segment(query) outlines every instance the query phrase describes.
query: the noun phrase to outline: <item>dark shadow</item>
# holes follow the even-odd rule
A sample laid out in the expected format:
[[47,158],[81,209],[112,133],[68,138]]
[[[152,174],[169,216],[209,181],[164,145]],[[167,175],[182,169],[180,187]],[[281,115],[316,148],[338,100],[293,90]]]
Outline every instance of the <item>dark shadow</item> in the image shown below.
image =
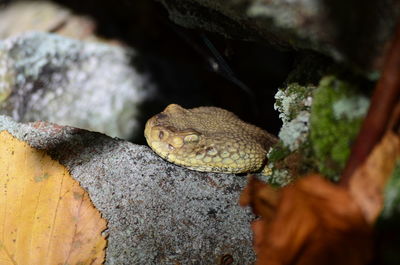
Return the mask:
[[[225,108],[235,113],[244,120],[255,124],[266,129],[272,133],[277,134],[281,125],[278,114],[273,108],[274,98],[277,88],[281,86],[291,69],[294,57],[293,53],[279,51],[268,46],[252,42],[228,40],[218,35],[191,30],[183,29],[169,21],[167,12],[161,4],[155,1],[144,0],[128,1],[97,1],[60,0],[54,1],[69,8],[78,14],[92,16],[98,25],[96,34],[107,39],[116,39],[137,50],[137,55],[132,59],[132,63],[136,69],[150,76],[151,80],[157,87],[157,94],[151,99],[140,106],[142,115],[140,118],[142,127],[149,117],[159,112],[167,105],[171,103],[178,103],[187,108],[203,105],[212,105]],[[209,62],[212,55],[201,39],[204,34],[225,59],[237,79],[244,83],[254,94],[255,101],[250,99],[248,94],[236,84],[213,70]],[[131,140],[136,143],[144,143],[143,135],[135,135]],[[256,112],[252,106],[256,104]]]
[[[378,57],[383,50],[376,50],[382,46],[386,40],[386,34],[394,31],[395,22],[384,18],[396,17],[395,14],[400,6],[400,3],[395,1],[356,0],[347,1],[339,0],[324,0],[321,4],[327,12],[328,17],[327,21],[333,21],[333,25],[328,25],[334,28],[331,32],[336,32],[332,45],[336,47],[345,54],[349,62],[360,67],[373,65],[373,60]],[[383,28],[386,32],[381,32]]]

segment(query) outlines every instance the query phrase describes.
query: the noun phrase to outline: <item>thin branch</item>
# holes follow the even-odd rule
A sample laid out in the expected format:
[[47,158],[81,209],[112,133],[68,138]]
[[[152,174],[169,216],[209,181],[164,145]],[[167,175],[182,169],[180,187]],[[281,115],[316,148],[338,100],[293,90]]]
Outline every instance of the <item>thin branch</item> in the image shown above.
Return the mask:
[[395,107],[399,100],[400,92],[400,23],[397,27],[391,46],[386,55],[382,75],[377,84],[374,91],[368,113],[363,123],[357,138],[352,148],[352,152],[345,168],[342,174],[340,185],[347,186],[350,178],[354,172],[365,160],[374,147],[380,140],[387,129]]

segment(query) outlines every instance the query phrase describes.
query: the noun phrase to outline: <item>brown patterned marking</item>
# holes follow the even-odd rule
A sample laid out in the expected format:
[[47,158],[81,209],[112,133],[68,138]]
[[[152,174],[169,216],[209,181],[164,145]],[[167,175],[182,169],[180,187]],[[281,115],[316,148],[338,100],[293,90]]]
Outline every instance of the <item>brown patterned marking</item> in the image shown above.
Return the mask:
[[266,154],[270,147],[276,143],[277,139],[264,130],[240,120],[237,116],[226,110],[214,107],[201,107],[190,109],[185,109],[180,106],[175,104],[171,104],[162,112],[154,116],[147,121],[145,131],[145,136],[149,145],[158,155],[171,162],[194,170],[210,172],[241,173],[258,171],[265,164]]

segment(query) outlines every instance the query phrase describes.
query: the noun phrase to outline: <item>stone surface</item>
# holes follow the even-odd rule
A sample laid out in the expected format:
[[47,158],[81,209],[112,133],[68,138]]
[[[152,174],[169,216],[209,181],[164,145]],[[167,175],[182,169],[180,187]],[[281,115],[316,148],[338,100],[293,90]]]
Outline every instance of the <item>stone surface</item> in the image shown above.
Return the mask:
[[50,32],[78,39],[98,39],[94,34],[95,24],[93,20],[88,17],[76,15],[66,8],[52,2],[44,1],[14,1],[0,10],[0,40],[29,31],[33,31]]
[[188,170],[166,162],[152,152],[148,147],[136,145],[122,140],[113,139],[103,135],[69,127],[65,127],[39,122],[28,124],[17,123],[8,117],[0,115],[0,130],[7,130],[19,139],[26,141],[35,148],[46,150],[52,157],[68,168],[72,175],[89,193],[95,205],[108,221],[108,246],[106,254],[107,264],[221,264],[220,259],[225,255],[232,255],[235,264],[253,264],[255,258],[252,249],[252,235],[250,229],[250,222],[254,217],[249,210],[238,206],[238,197],[246,182],[246,177],[227,174],[202,173]]
[[0,114],[6,114],[18,121],[30,121],[43,120],[105,133],[111,136],[128,138],[138,132],[139,124],[138,117],[140,113],[139,107],[145,100],[151,96],[154,87],[145,73],[139,73],[130,63],[137,54],[132,50],[125,48],[93,42],[84,42],[46,33],[30,32],[0,41]]
[[176,23],[187,28],[200,29],[218,33],[231,38],[246,40],[254,40],[271,43],[281,47],[299,49],[309,49],[320,52],[330,56],[338,61],[345,61],[360,68],[370,70],[379,68],[381,56],[386,43],[391,37],[395,24],[400,13],[400,4],[397,0],[375,1],[354,1],[348,2],[312,0],[293,0],[289,1],[275,0],[177,0],[159,0],[168,10],[170,18]]

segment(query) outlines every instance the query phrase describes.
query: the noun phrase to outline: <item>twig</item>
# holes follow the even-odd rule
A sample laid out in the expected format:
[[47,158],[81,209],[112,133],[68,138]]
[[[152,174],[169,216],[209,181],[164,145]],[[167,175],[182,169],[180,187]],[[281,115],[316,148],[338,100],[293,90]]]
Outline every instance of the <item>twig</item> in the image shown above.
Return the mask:
[[382,75],[377,84],[373,94],[371,103],[366,117],[363,123],[357,138],[352,148],[352,152],[345,168],[342,174],[340,185],[347,186],[351,177],[356,169],[358,167],[362,164],[374,147],[380,140],[387,129],[394,109],[399,100],[400,92],[400,23],[397,27],[392,44],[386,55]]

